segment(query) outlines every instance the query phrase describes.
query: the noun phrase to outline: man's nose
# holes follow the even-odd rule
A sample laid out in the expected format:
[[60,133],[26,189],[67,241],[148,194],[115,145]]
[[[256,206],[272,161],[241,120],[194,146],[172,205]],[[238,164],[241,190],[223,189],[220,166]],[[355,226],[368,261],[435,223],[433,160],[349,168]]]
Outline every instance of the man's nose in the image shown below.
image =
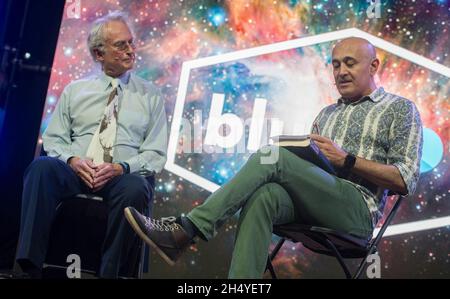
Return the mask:
[[134,44],[135,43],[127,43],[127,47],[126,52],[128,54],[134,54],[136,47]]
[[339,76],[341,76],[341,77],[349,74],[348,69],[345,65],[341,65],[341,66],[339,70]]

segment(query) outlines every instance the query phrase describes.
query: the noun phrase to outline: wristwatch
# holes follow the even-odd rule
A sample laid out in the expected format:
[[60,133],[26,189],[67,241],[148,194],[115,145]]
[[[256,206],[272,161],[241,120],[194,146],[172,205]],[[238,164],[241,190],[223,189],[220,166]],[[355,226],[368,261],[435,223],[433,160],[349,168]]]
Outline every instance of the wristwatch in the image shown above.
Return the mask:
[[345,158],[344,164],[342,168],[341,169],[340,174],[339,176],[343,178],[347,178],[349,175],[356,162],[356,157],[353,155],[349,153]]
[[123,170],[123,174],[129,174],[130,172],[130,167],[128,163],[124,162],[119,162],[118,164],[122,166]]

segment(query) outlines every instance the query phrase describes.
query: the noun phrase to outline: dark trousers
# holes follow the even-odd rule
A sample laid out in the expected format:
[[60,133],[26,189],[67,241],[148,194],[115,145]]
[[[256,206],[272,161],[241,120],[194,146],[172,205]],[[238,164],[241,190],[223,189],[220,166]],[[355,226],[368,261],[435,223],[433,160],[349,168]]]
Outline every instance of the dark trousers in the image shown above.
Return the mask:
[[[52,221],[55,216],[57,205],[64,200],[80,193],[92,193],[84,183],[67,164],[55,158],[47,157],[39,157],[31,163],[25,172],[22,200],[21,223],[19,242],[16,259],[20,264],[20,260],[27,260],[37,267],[42,268],[46,255]],[[142,212],[149,211],[153,192],[153,177],[145,178],[136,174],[126,174],[112,178],[100,191],[93,193],[103,197],[109,211],[106,235],[103,242],[102,259],[99,276],[106,278],[116,278],[122,270],[129,267],[127,259],[133,245],[137,243],[137,237],[125,219],[123,212],[125,207],[131,206]]]

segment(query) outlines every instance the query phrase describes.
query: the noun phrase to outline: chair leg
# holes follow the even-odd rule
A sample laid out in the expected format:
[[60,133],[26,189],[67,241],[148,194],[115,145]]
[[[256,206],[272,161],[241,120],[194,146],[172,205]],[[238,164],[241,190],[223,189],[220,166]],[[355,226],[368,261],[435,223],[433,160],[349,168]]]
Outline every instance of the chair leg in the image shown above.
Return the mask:
[[266,271],[268,269],[273,279],[277,279],[277,277],[275,271],[273,267],[272,260],[274,259],[284,243],[286,239],[285,238],[281,238],[277,244],[274,249],[269,255],[267,261],[266,267]]
[[278,253],[281,248],[286,240],[285,238],[281,238],[270,255],[270,260],[272,261]]
[[277,279],[277,277],[272,264],[270,257],[268,257],[267,262],[266,269],[268,269],[271,275],[272,279]]
[[333,243],[327,238],[324,239],[332,250],[334,254],[342,268],[345,274],[347,279],[351,279],[352,277],[349,270],[344,261],[341,255]]
[[374,252],[376,252],[376,246],[372,245],[369,250],[367,254],[363,259],[360,264],[357,270],[357,271],[353,277],[353,279],[359,279],[363,272],[366,262],[367,257],[373,253]]
[[144,268],[145,252],[145,244],[142,240],[141,247],[141,249],[138,272],[137,278],[140,279],[144,278],[143,277]]
[[353,275],[353,279],[359,279],[365,267],[366,261],[367,256],[363,258],[354,276]]

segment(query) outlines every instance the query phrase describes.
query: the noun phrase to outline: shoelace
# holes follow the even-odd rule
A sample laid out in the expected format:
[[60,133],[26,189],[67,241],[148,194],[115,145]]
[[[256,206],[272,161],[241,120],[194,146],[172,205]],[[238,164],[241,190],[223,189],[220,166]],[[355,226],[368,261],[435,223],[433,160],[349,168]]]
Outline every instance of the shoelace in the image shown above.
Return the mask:
[[173,231],[177,229],[178,229],[178,225],[175,222],[176,218],[173,216],[169,216],[171,217],[163,217],[159,220],[153,219],[146,217],[144,217],[145,221],[145,226],[150,229],[162,231]]

